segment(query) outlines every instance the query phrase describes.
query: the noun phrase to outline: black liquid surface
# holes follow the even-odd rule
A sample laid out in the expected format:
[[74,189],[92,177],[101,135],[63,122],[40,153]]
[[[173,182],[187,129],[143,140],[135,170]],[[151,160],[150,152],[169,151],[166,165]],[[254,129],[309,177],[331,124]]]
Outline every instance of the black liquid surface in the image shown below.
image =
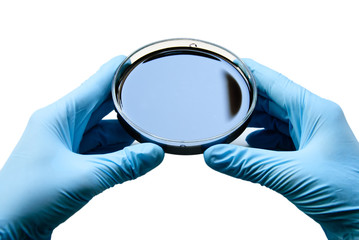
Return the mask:
[[122,108],[122,113],[131,121],[131,125],[139,130],[163,139],[186,142],[204,140],[222,135],[237,126],[246,117],[250,104],[250,95],[247,83],[237,69],[230,63],[213,54],[205,53],[198,53],[192,50],[177,51],[162,53],[141,60],[124,73],[125,80],[120,84],[118,92],[119,103]]

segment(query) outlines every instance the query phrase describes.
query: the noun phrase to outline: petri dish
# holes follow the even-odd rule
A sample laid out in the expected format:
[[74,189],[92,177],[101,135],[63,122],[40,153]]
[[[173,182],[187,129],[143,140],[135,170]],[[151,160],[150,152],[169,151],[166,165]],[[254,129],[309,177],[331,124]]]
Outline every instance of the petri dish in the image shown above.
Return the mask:
[[112,96],[119,121],[131,136],[139,142],[151,142],[159,145],[168,153],[185,155],[202,153],[210,146],[221,143],[229,143],[238,137],[246,128],[256,103],[257,93],[255,79],[242,60],[228,50],[215,44],[200,40],[199,39],[170,39],[156,42],[143,47],[131,54],[118,68],[113,79],[112,90]]

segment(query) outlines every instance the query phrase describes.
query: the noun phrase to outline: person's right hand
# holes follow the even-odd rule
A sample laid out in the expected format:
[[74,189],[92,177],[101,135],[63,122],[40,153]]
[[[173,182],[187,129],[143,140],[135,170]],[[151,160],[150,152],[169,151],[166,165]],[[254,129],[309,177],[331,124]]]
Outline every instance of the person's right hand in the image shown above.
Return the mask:
[[247,141],[252,148],[224,144],[211,147],[204,154],[205,161],[213,169],[231,176],[263,185],[283,195],[297,207],[321,225],[329,239],[354,239],[359,238],[359,144],[348,124],[341,109],[337,104],[319,97],[294,83],[282,75],[250,59],[245,59],[245,62],[249,67],[257,81],[259,96],[257,106],[249,126],[263,128],[254,132],[247,137]]

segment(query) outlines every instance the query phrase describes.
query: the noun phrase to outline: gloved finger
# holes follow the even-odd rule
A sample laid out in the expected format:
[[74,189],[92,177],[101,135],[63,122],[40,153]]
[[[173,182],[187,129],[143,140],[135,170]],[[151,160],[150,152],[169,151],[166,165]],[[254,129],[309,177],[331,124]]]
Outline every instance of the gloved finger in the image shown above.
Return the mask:
[[310,95],[313,95],[309,91],[293,82],[286,77],[279,73],[258,63],[253,60],[249,59],[243,59],[255,77],[259,93],[261,95],[267,98],[275,103],[284,109],[287,113],[288,119],[292,121],[296,121],[296,119],[299,119],[300,111],[299,106],[303,106],[303,102],[305,102],[305,98]]
[[[296,173],[298,171],[296,165],[297,161],[293,157],[293,152],[279,152],[253,148],[248,148],[239,146],[224,144],[212,146],[204,152],[204,159],[208,166],[217,171],[233,177],[261,184],[282,194],[286,191],[292,179],[295,179]],[[295,186],[294,182],[290,185]]]
[[264,112],[282,121],[287,123],[289,122],[288,113],[285,109],[269,99],[265,97],[258,95],[257,100],[256,106],[255,107],[255,111],[262,112]]
[[253,132],[249,134],[246,138],[247,143],[252,147],[265,149],[272,150],[279,150],[292,151],[296,150],[295,146],[291,138],[287,135],[285,135],[277,131],[273,130],[261,129],[263,130],[258,130]]
[[107,115],[112,111],[114,110],[114,106],[111,94],[109,94],[108,98],[93,112],[92,113],[90,118],[87,124],[85,131],[85,133],[92,128],[97,124]]
[[289,124],[282,121],[264,112],[253,111],[252,117],[247,127],[264,128],[268,130],[272,130],[277,131],[286,136],[290,137],[289,126]]
[[97,173],[96,173],[98,180],[103,187],[102,191],[119,183],[122,183],[126,181],[135,179],[143,175],[154,168],[158,166],[162,161],[164,157],[164,151],[158,146],[154,144],[148,143],[140,144],[127,147],[120,151],[112,153],[101,155],[94,156],[97,160],[93,161],[96,165]]
[[125,130],[120,124],[117,120],[102,120],[96,125],[90,129],[84,134],[79,147],[79,153],[84,154],[90,154],[107,153],[117,151],[123,148],[132,144],[134,140]]
[[107,98],[110,93],[111,88],[111,84],[116,70],[121,63],[122,63],[126,56],[117,56],[106,63],[100,67],[100,68],[96,73],[83,83],[80,87],[76,89],[70,94],[73,99],[77,105],[77,109],[93,109],[101,104]]
[[111,85],[115,72],[117,68],[125,58],[124,56],[119,56],[114,58],[105,64],[91,77],[79,87],[46,109],[52,114],[47,113],[47,115],[55,116],[56,120],[51,122],[60,123],[56,126],[61,130],[59,130],[64,136],[72,152],[78,152],[78,148],[86,128],[93,112],[97,110],[100,105],[108,98],[111,89]]
[[56,105],[57,111],[58,112],[64,116],[62,117],[71,119],[71,123],[76,130],[80,131],[84,131],[87,124],[92,114],[105,100],[109,98],[111,88],[111,84],[116,70],[117,68],[125,58],[124,56],[119,56],[112,59],[101,67],[97,72],[86,81],[79,87],[58,101]]

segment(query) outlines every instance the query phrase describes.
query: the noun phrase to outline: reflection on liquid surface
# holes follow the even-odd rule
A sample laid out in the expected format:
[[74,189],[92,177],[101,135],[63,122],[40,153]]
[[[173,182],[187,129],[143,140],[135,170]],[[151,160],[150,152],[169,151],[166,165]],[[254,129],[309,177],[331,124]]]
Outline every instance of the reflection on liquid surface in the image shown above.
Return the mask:
[[250,104],[250,96],[246,82],[238,71],[234,68],[232,64],[214,55],[206,53],[199,54],[192,50],[182,50],[167,52],[142,60],[124,74],[126,78],[119,87],[120,104],[123,112],[133,124],[152,135],[170,140],[185,141],[203,140],[223,134],[237,126],[246,115]]

